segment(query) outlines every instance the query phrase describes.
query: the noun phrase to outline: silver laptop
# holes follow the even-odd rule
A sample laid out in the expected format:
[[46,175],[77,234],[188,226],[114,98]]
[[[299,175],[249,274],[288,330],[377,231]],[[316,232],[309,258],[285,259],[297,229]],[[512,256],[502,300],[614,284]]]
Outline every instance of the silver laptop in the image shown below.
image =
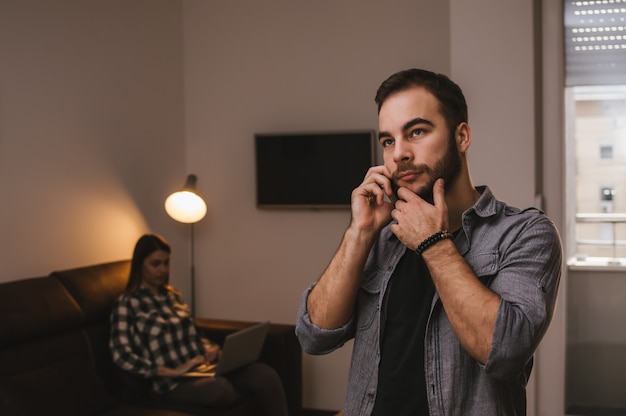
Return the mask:
[[193,368],[181,376],[186,377],[210,377],[221,376],[257,360],[261,353],[268,330],[270,322],[266,321],[238,331],[230,334],[226,336],[219,360],[216,364],[202,364]]

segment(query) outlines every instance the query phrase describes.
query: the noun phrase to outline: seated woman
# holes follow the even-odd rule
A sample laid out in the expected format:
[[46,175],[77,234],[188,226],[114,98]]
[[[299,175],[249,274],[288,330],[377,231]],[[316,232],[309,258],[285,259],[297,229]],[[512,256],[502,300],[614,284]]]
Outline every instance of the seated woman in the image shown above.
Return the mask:
[[265,364],[256,362],[234,371],[223,377],[182,378],[178,377],[199,364],[215,361],[219,353],[219,348],[212,348],[200,337],[189,308],[178,291],[169,285],[170,246],[162,237],[155,234],[145,234],[137,241],[131,263],[130,277],[125,291],[114,303],[111,314],[111,326],[110,347],[114,363],[125,371],[151,379],[153,391],[169,400],[205,405],[211,407],[228,405],[235,402],[240,392],[246,391],[258,397],[267,416],[287,416],[286,398],[280,378],[273,368]]

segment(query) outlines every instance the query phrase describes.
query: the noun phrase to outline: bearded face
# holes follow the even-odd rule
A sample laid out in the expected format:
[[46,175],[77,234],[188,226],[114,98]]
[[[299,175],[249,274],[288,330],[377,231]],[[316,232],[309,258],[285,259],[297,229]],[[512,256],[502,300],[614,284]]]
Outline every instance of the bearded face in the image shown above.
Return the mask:
[[432,204],[433,202],[433,189],[435,181],[439,178],[443,178],[446,184],[452,184],[459,176],[461,169],[461,159],[457,149],[454,132],[449,137],[446,153],[436,161],[432,167],[425,164],[416,165],[409,161],[402,161],[398,163],[396,170],[393,175],[392,182],[394,193],[397,193],[399,186],[397,182],[398,175],[402,172],[409,171],[422,171],[428,178],[425,184],[414,192],[419,196]]

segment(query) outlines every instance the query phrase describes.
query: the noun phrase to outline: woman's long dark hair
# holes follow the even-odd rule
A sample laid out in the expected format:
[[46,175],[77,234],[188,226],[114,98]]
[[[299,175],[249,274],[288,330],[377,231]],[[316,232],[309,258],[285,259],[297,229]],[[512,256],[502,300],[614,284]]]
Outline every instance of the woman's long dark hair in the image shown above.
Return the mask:
[[141,285],[143,274],[143,265],[146,258],[156,251],[161,250],[171,254],[171,249],[169,243],[162,237],[156,234],[146,234],[140,237],[135,246],[132,259],[129,279],[126,288],[125,293],[129,294],[136,290]]

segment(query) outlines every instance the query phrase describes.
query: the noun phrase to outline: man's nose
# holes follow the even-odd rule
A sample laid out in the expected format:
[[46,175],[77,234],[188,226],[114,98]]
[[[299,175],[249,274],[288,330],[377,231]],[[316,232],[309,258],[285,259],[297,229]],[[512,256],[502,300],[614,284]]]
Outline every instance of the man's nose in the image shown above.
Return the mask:
[[396,162],[402,161],[411,160],[412,154],[410,146],[406,142],[401,139],[397,139],[395,142],[393,157]]

